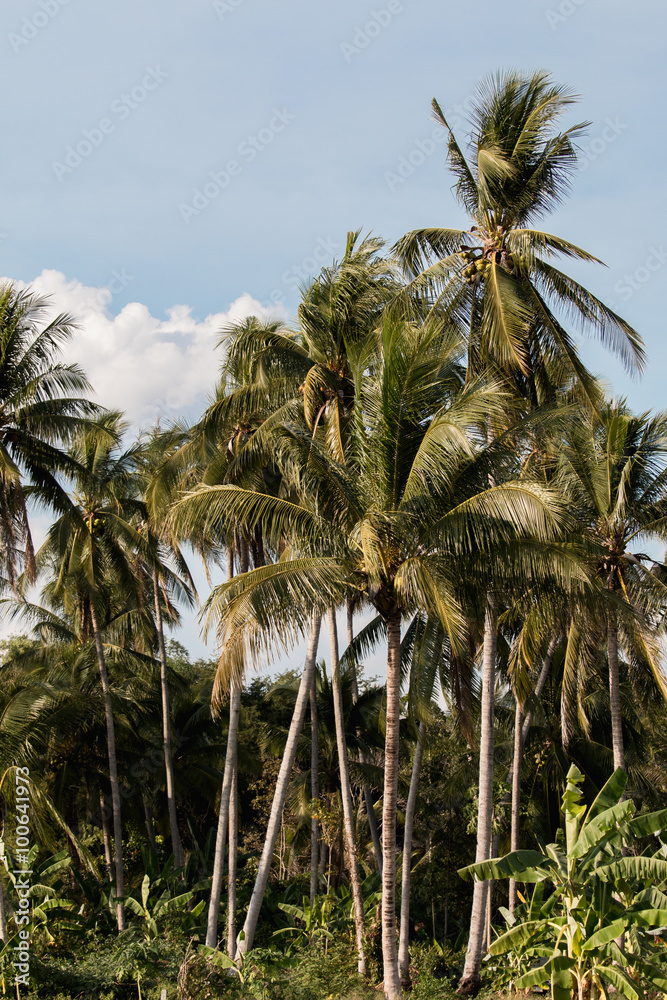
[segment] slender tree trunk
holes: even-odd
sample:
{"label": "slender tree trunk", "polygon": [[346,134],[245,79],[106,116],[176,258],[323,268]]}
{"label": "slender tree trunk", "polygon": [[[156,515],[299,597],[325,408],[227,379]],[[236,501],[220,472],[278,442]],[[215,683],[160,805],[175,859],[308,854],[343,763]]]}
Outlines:
{"label": "slender tree trunk", "polygon": [[8,933],[6,911],[4,887],[3,888],[2,879],[0,876],[0,941],[4,944],[6,944],[8,940]]}
{"label": "slender tree trunk", "polygon": [[282,815],[293,764],[296,756],[297,742],[302,728],[306,710],[309,700],[318,647],[321,619],[319,611],[313,609],[309,638],[302,677],[277,781],[264,845],[253,891],[244,926],[244,939],[237,944],[237,957],[251,949],[253,944],[257,923],[268,880],[276,842],[280,828]]}
{"label": "slender tree trunk", "polygon": [[[118,776],[114,723],[110,691],[100,627],[94,603],[91,599],[90,605],[91,619],[93,630],[101,682],[105,712],[110,781],[112,802],[115,863],[116,896],[120,899],[124,894],[124,881],[120,786]],[[118,932],[125,930],[125,916],[123,904],[118,902],[116,906]]]}
{"label": "slender tree trunk", "polygon": [[229,843],[228,866],[228,904],[227,927],[227,955],[234,956],[236,948],[236,911],[237,889],[237,856],[238,834],[238,764],[234,769],[229,808]]}
{"label": "slender tree trunk", "polygon": [[142,797],[145,819],[145,823],[147,831],[147,835],[150,846],[154,849],[156,849],[155,831],[152,805],[146,792],[142,790]]}
{"label": "slender tree trunk", "polygon": [[[493,807],[494,708],[495,674],[497,643],[497,597],[489,590],[485,615],[483,658],[478,807],[476,864],[486,860],[490,857]],[[474,884],[470,930],[464,970],[459,986],[459,993],[476,993],[481,982],[480,971],[483,944],[486,928],[486,909],[489,904],[489,882],[476,880]]]}
{"label": "slender tree trunk", "polygon": [[[378,872],[382,877],[382,850],[374,807],[373,797],[369,783],[364,778],[363,789],[366,812]],[[347,639],[349,647],[354,637],[353,622],[353,614],[351,603],[347,602]],[[356,667],[353,663],[351,670],[353,701],[354,705],[358,703],[359,693]],[[359,757],[362,766],[367,765],[368,761],[365,753],[361,751]]]}
{"label": "slender tree trunk", "polygon": [[[4,888],[2,881],[2,875],[0,869],[0,941],[5,945],[8,940],[8,935],[6,907]],[[0,807],[1,821],[0,836],[0,840],[3,844],[3,858],[4,855],[5,819],[5,804],[3,801]]]}
{"label": "slender tree trunk", "polygon": [[401,659],[401,621],[399,609],[394,609],[387,615],[388,637],[388,650],[386,700],[385,763],[382,829],[383,863],[382,888],[382,940],[384,989],[386,1000],[397,1000],[401,995],[396,943],[396,821],[399,762],[400,685]]}
{"label": "slender tree trunk", "polygon": [[405,814],[401,901],[400,928],[398,957],[401,985],[405,987],[410,985],[409,960],[409,922],[410,900],[411,866],[413,828],[421,763],[425,739],[426,727],[424,722],[420,722],[417,743],[415,749],[410,785]]}
{"label": "slender tree trunk", "polygon": [[[556,635],[550,641],[538,680],[535,689],[534,694],[535,702],[540,700],[548,675],[552,665],[554,656],[560,636]],[[521,733],[521,748],[523,751],[532,723],[533,713],[531,709],[524,718]]]}
{"label": "slender tree trunk", "polygon": [[159,596],[160,586],[157,568],[153,569],[153,584],[156,622],[160,663],[161,700],[162,706],[163,751],[165,765],[167,798],[171,841],[174,858],[174,867],[178,869],[182,868],[185,862],[183,849],[178,826],[176,806],[174,773],[172,751],[170,707],[168,681],[168,670],[164,634],[162,611]]}
{"label": "slender tree trunk", "polygon": [[[310,693],[311,739],[311,801],[317,800],[319,796],[319,759],[318,736],[317,687],[317,673],[314,669]],[[317,817],[313,815],[311,819],[311,855],[310,878],[310,903],[312,907],[319,888],[318,861],[319,835],[319,823]]]}
{"label": "slender tree trunk", "polygon": [[[540,699],[553,659],[559,637],[556,635],[551,639],[534,692],[534,698],[536,702]],[[514,761],[517,751],[516,740],[517,736],[515,728],[515,737],[513,761],[507,772],[506,781],[511,791],[504,794],[500,804],[505,807],[516,788],[520,802],[520,772],[518,787],[514,781]],[[532,722],[532,708],[523,719],[519,735],[520,743],[519,760],[522,755]],[[493,838],[491,856],[497,858],[500,835],[498,831]],[[511,832],[511,842],[515,843],[513,826]],[[512,886],[512,880],[510,880],[510,893]],[[518,831],[516,841],[518,845]]]}
{"label": "slender tree trunk", "polygon": [[[519,822],[522,750],[521,736],[523,725],[523,714],[521,704],[517,698],[515,709],[514,752],[512,773],[510,850],[513,852],[518,850],[519,838]],[[513,915],[517,902],[517,883],[512,877],[509,881],[509,911]]]}
{"label": "slender tree trunk", "polygon": [[[228,736],[219,811],[212,881],[207,920],[206,947],[216,948],[217,944],[217,928],[224,870],[224,859],[227,842],[227,833],[229,818],[229,805],[237,756],[237,740],[241,693],[241,686],[233,680],[230,685],[230,710]],[[227,550],[227,579],[231,580],[234,576],[235,545],[230,541]],[[247,549],[241,550],[242,568],[247,569]]]}
{"label": "slender tree trunk", "polygon": [[338,662],[339,654],[335,608],[328,611],[328,620],[335,722],[345,834],[346,839],[355,924],[359,975],[366,976],[366,965],[364,953],[364,933],[365,929],[360,870],[354,825],[354,812],[348,762],[342,695]]}
{"label": "slender tree trunk", "polygon": [[621,709],[618,652],[618,634],[616,622],[613,612],[609,612],[607,632],[610,702],[612,729],[612,737],[614,769],[621,768],[625,769],[624,749],[622,727],[622,714]]}
{"label": "slender tree trunk", "polygon": [[241,685],[233,680],[230,689],[230,714],[226,755],[221,794],[216,840],[214,866],[207,922],[206,946],[214,949],[217,944],[217,927],[223,880],[225,849],[227,845],[227,834],[230,806],[230,800],[237,759],[237,740],[241,695]]}
{"label": "slender tree trunk", "polygon": [[115,876],[111,846],[111,840],[108,823],[107,805],[106,804],[104,794],[100,786],[99,793],[100,808],[105,858],[108,877],[110,881],[115,881]]}

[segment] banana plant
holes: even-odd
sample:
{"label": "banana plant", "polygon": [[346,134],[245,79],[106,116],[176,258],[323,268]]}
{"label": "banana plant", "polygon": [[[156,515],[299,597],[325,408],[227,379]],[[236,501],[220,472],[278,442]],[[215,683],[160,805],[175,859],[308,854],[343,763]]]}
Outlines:
{"label": "banana plant", "polygon": [[[249,992],[251,996],[257,1000],[268,1000],[273,994],[273,987],[279,982],[283,970],[294,967],[299,959],[270,948],[255,948],[246,952],[240,951],[236,960],[222,952],[200,944],[199,952],[213,965],[223,970],[236,978],[241,986]],[[239,939],[243,939],[244,931],[240,931]]]}
{"label": "banana plant", "polygon": [[[146,874],[142,882],[140,901],[128,896],[123,899],[124,906],[142,920],[141,936],[146,940],[153,940],[162,936],[159,925],[165,917],[177,910],[184,909],[192,898],[197,890],[206,888],[209,883],[209,879],[199,883],[190,890],[177,896],[172,896],[168,887],[165,887],[159,897],[155,900],[151,899],[151,891],[153,884],[150,875]],[[203,911],[205,904],[205,900],[201,900],[191,912],[190,916],[196,918]],[[137,937],[137,927],[130,927],[124,934],[128,937]]]}
{"label": "banana plant", "polygon": [[329,929],[332,908],[337,901],[329,894],[322,896],[315,896],[312,906],[308,896],[304,895],[301,907],[283,902],[278,903],[279,908],[289,916],[296,923],[279,929],[273,933],[273,937],[285,934],[291,934],[290,948],[299,943],[304,943],[308,948],[312,948],[326,938],[330,939],[334,936]]}
{"label": "banana plant", "polygon": [[[37,845],[31,846],[25,865],[17,862],[14,854],[7,845],[3,845],[0,858],[5,869],[8,884],[7,901],[14,916],[14,922],[28,932],[31,939],[37,934],[43,935],[46,942],[51,945],[55,940],[52,929],[59,931],[80,929],[74,903],[63,896],[65,884],[61,875],[71,868],[71,859],[66,849],[37,863],[39,849]],[[21,907],[21,897],[26,891],[30,910],[24,911]],[[24,869],[28,874],[22,875]]]}
{"label": "banana plant", "polygon": [[[132,924],[119,935],[116,964],[117,973],[122,977],[128,975],[133,978],[137,986],[139,1000],[142,1000],[141,983],[143,979],[158,972],[160,963],[159,941],[163,934],[163,923],[170,914],[186,908],[196,891],[208,888],[210,880],[204,880],[185,893],[172,896],[173,866],[171,859],[161,872],[144,857],[144,863],[151,869],[143,877],[139,900],[127,895],[121,901],[125,908],[139,918],[139,924]],[[187,916],[185,925],[190,929],[192,924],[204,909],[206,902],[203,898]],[[160,892],[158,898],[154,898],[156,892]]]}
{"label": "banana plant", "polygon": [[[667,830],[667,810],[637,816],[633,801],[623,798],[628,776],[619,768],[615,771],[587,810],[582,793],[583,774],[572,764],[563,798],[564,827],[554,843],[540,850],[522,850],[459,870],[463,878],[511,878],[540,887],[516,917],[516,922],[492,943],[488,956],[501,956],[514,973],[513,985],[518,989],[550,985],[553,1000],[581,1000],[590,993],[592,1000],[601,994],[606,998],[610,987],[629,1000],[643,1000],[645,987],[667,992],[667,973],[656,963],[665,953],[655,938],[667,924],[667,862],[664,847],[654,854],[624,853],[627,848],[638,851],[640,841]],[[553,888],[544,900],[545,882]]]}
{"label": "banana plant", "polygon": [[[353,898],[350,886],[341,885],[337,893],[330,891],[326,894],[315,896],[311,907],[310,898],[304,895],[301,906],[278,902],[278,908],[288,915],[295,923],[287,927],[283,927],[274,932],[273,937],[291,933],[293,937],[289,947],[299,943],[305,943],[309,948],[323,939],[330,939],[334,937],[334,932],[354,927]],[[379,885],[379,876],[375,871],[364,880],[361,886],[364,920],[366,924],[380,902],[382,895]]]}

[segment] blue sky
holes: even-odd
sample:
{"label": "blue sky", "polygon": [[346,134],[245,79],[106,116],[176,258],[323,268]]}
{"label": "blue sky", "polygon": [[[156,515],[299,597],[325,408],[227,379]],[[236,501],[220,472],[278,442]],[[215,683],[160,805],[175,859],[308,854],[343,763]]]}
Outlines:
{"label": "blue sky", "polygon": [[[571,198],[543,224],[600,256],[609,268],[569,268],[640,329],[650,360],[644,380],[631,382],[596,344],[583,347],[585,361],[638,409],[664,407],[665,223],[664,176],[665,8],[648,0],[522,0],[452,5],[429,0],[319,3],[302,0],[159,0],[3,0],[0,16],[0,68],[5,136],[0,164],[0,273],[52,294],[55,308],[73,311],[83,327],[69,351],[85,365],[104,404],[125,408],[134,424],[148,424],[156,415],[196,417],[215,380],[217,331],[226,320],[255,311],[291,316],[298,302],[298,282],[342,251],[347,229],[371,230],[391,242],[412,227],[465,223],[451,193],[442,144],[434,143],[429,101],[436,95],[460,136],[465,136],[465,110],[480,79],[499,69],[546,69],[582,96],[567,122],[591,120]],[[190,626],[185,644],[201,649]]]}

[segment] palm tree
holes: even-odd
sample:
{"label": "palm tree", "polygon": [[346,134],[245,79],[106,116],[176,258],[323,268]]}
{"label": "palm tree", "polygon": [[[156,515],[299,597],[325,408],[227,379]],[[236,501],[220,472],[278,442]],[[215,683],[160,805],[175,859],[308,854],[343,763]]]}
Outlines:
{"label": "palm tree", "polygon": [[[46,540],[37,555],[37,566],[55,564],[57,573],[53,588],[53,597],[61,600],[67,610],[76,610],[94,640],[104,702],[110,782],[112,798],[116,888],[116,899],[122,900],[124,887],[121,803],[113,710],[103,635],[104,625],[120,611],[114,603],[121,594],[123,612],[139,605],[142,601],[141,582],[136,573],[136,553],[143,548],[142,538],[132,522],[144,512],[136,490],[134,450],[121,451],[120,442],[124,427],[118,414],[110,413],[82,432],[72,445],[71,456],[78,465],[73,498],[62,501],[64,512],[50,528]],[[117,920],[119,933],[125,926],[123,902],[117,902]]]}
{"label": "palm tree", "polygon": [[76,365],[63,365],[57,359],[62,346],[71,338],[75,328],[72,318],[62,313],[40,328],[40,323],[48,306],[48,300],[9,283],[0,286],[0,539],[3,569],[12,588],[16,585],[17,565],[21,560],[29,578],[34,579],[34,557],[26,504],[25,482],[40,501],[59,510],[63,499],[63,490],[57,474],[71,472],[72,462],[62,449],[99,408],[82,397],[90,391],[90,386],[82,370]]}
{"label": "palm tree", "polygon": [[[231,433],[224,456],[211,464],[217,476],[223,471],[227,480],[240,481],[249,474],[266,487],[275,473],[271,465],[271,437],[279,419],[293,418],[302,410],[306,424],[313,436],[325,434],[329,449],[340,459],[353,390],[347,353],[368,338],[384,304],[395,289],[391,275],[392,267],[378,257],[383,241],[367,238],[357,247],[358,233],[349,233],[344,260],[323,271],[321,276],[310,286],[299,309],[300,331],[296,336],[275,323],[261,324],[254,318],[227,328],[223,339],[227,348],[220,388],[213,404],[209,407],[199,428],[203,439],[215,443]],[[354,898],[360,970],[365,967],[362,939],[363,904],[359,878],[353,876],[352,889]],[[346,759],[340,765],[346,808],[352,800]],[[258,873],[255,891],[263,893],[269,873],[263,869]],[[290,773],[285,771],[283,787],[276,788],[276,803],[284,800]],[[254,926],[246,920],[244,949],[254,934]],[[356,849],[350,840],[349,853],[353,868]],[[341,731],[338,743],[344,752],[345,740]],[[209,472],[203,481],[214,483],[215,477]],[[258,913],[254,895],[250,910]],[[232,461],[223,469],[227,456]],[[263,559],[263,545],[258,552]]]}
{"label": "palm tree", "polygon": [[335,726],[340,778],[344,826],[353,903],[359,975],[366,976],[366,965],[364,949],[364,914],[358,851],[354,826],[352,791],[344,723],[343,702],[340,673],[337,628],[335,607],[330,607],[327,612],[329,634]]}
{"label": "palm tree", "polygon": [[[169,507],[173,499],[173,493],[166,492],[160,472],[172,453],[182,444],[182,435],[176,428],[163,433],[157,427],[149,438],[141,441],[137,453],[137,462],[148,516],[145,526],[149,534],[151,557],[150,569],[152,580],[153,598],[160,665],[160,684],[162,707],[163,746],[171,840],[175,868],[183,868],[185,859],[178,824],[173,763],[167,656],[164,637],[163,602],[168,616],[173,617],[173,608],[169,599],[169,590],[177,589],[178,595],[191,604],[196,593],[190,572],[177,542],[169,517]],[[173,560],[180,576],[164,571],[169,558]]]}
{"label": "palm tree", "polygon": [[[413,231],[399,240],[395,249],[413,280],[410,289],[431,299],[433,309],[458,323],[468,342],[468,380],[483,374],[499,381],[529,408],[574,395],[594,410],[601,405],[600,389],[579,358],[574,341],[558,317],[565,314],[615,352],[630,370],[642,367],[644,356],[640,335],[597,297],[550,263],[555,256],[600,263],[596,257],[566,240],[529,226],[563,198],[576,166],[576,142],[586,125],[580,124],[558,133],[554,125],[576,98],[565,88],[555,85],[544,71],[525,77],[513,72],[496,76],[481,86],[472,113],[471,147],[476,156],[473,164],[467,161],[436,100],[432,103],[436,119],[448,130],[448,162],[456,177],[456,196],[471,218],[470,230],[435,228]],[[477,841],[477,861],[490,857],[493,771],[493,700],[499,597],[490,579],[485,610],[483,666],[483,689]],[[478,991],[488,884],[475,882],[468,950],[460,990]],[[499,429],[489,420],[488,432],[491,437]]]}
{"label": "palm tree", "polygon": [[410,624],[402,641],[401,656],[405,674],[409,679],[406,723],[413,737],[414,749],[410,781],[405,810],[401,883],[401,898],[398,961],[401,984],[406,987],[410,984],[409,927],[411,876],[414,820],[417,805],[420,769],[427,736],[427,728],[433,714],[437,713],[434,703],[438,688],[456,716],[463,731],[472,736],[472,724],[470,698],[472,683],[472,658],[453,655],[450,643],[437,616],[418,613]]}
{"label": "palm tree", "polygon": [[309,702],[315,669],[321,622],[321,613],[317,608],[311,612],[310,627],[303,671],[278,776],[276,783],[266,835],[255,882],[243,929],[243,939],[237,942],[237,958],[252,948],[260,910],[265,894],[275,847],[278,837],[290,778],[297,752],[297,745]]}
{"label": "palm tree", "polygon": [[465,644],[466,624],[453,581],[460,576],[463,564],[474,575],[486,570],[494,546],[526,533],[535,539],[548,537],[558,525],[558,506],[550,490],[510,479],[493,488],[487,485],[494,458],[511,454],[498,443],[487,447],[483,436],[471,439],[471,429],[483,426],[488,413],[499,414],[505,401],[494,387],[461,389],[457,345],[438,323],[422,328],[387,322],[380,337],[381,354],[371,376],[365,361],[354,373],[355,393],[348,458],[341,465],[298,424],[286,425],[274,441],[274,457],[298,472],[298,502],[233,486],[199,487],[179,503],[187,519],[199,523],[237,517],[249,524],[261,524],[265,539],[288,544],[277,563],[243,575],[213,591],[208,608],[219,623],[224,644],[219,669],[229,675],[287,645],[308,628],[308,608],[338,606],[349,593],[364,597],[384,619],[387,632],[387,671],[383,814],[383,896],[382,911],[385,993],[391,1000],[400,995],[395,935],[396,819],[398,765],[401,623],[405,614],[427,606],[438,617],[455,650]]}
{"label": "palm tree", "polygon": [[579,424],[564,444],[561,459],[565,483],[589,542],[591,563],[600,585],[594,605],[589,604],[571,625],[566,650],[566,686],[572,683],[572,674],[590,666],[599,649],[607,649],[614,768],[625,768],[625,762],[619,677],[619,650],[624,651],[630,677],[636,684],[643,672],[667,698],[667,684],[663,675],[656,626],[661,619],[667,588],[663,572],[645,553],[630,550],[640,542],[667,539],[667,413],[633,415],[622,402],[607,405],[600,423]]}

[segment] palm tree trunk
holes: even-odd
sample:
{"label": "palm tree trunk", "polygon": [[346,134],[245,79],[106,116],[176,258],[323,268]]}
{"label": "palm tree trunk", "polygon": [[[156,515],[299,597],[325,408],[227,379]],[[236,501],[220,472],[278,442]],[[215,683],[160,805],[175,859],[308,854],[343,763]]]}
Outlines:
{"label": "palm tree trunk", "polygon": [[[520,702],[516,698],[515,715],[514,742],[514,749],[512,773],[511,831],[510,842],[510,848],[512,852],[518,850],[519,836],[519,819],[522,749],[521,736],[523,725],[523,714]],[[517,902],[517,883],[512,877],[509,881],[509,911],[513,915]]]}
{"label": "palm tree trunk", "polygon": [[[110,785],[112,800],[116,893],[117,898],[121,899],[124,894],[124,881],[122,843],[121,801],[118,774],[113,713],[105,658],[99,622],[93,600],[90,604],[91,619],[99,668],[105,712]],[[125,917],[123,904],[118,902],[116,907],[118,932],[125,930]]]}
{"label": "palm tree trunk", "polygon": [[[363,781],[363,789],[366,812],[378,872],[382,877],[382,850],[374,807],[373,798],[370,786],[366,780]],[[347,638],[349,647],[354,637],[353,622],[353,614],[351,603],[347,602]],[[353,701],[354,705],[358,703],[359,693],[356,666],[354,663],[351,669]],[[361,751],[359,757],[362,766],[368,763],[365,753]]]}
{"label": "palm tree trunk", "polygon": [[610,702],[612,729],[612,738],[614,769],[625,768],[624,749],[622,727],[622,718],[620,696],[619,667],[618,656],[618,633],[614,614],[610,611],[608,621],[607,632]]}
{"label": "palm tree trunk", "polygon": [[[0,866],[0,943],[7,944],[9,937],[8,933],[5,896]],[[0,805],[0,842],[4,844],[5,830],[6,829],[5,820],[6,810],[4,800]]]}
{"label": "palm tree trunk", "polygon": [[[207,920],[207,931],[205,943],[207,947],[215,948],[217,944],[217,928],[223,879],[225,850],[227,843],[227,834],[229,818],[229,805],[237,756],[237,740],[241,693],[241,686],[233,680],[230,684],[230,712],[227,744],[219,811],[210,899]],[[234,578],[234,567],[235,549],[234,542],[229,542],[227,550],[227,580]],[[245,570],[247,570],[247,547],[240,552]]]}
{"label": "palm tree trunk", "polygon": [[171,726],[168,681],[168,670],[164,636],[164,631],[162,613],[159,596],[159,580],[157,568],[153,568],[153,584],[156,622],[160,663],[160,672],[163,739],[163,750],[165,766],[168,810],[172,851],[174,858],[174,868],[179,869],[184,866],[184,854],[178,826],[175,795],[175,787],[171,739]]}
{"label": "palm tree trunk", "polygon": [[[318,735],[317,690],[317,674],[314,670],[310,693],[311,737],[311,801],[317,800],[319,796],[319,758]],[[310,900],[311,909],[319,887],[319,875],[318,871],[319,823],[317,818],[314,814],[311,818]]]}
{"label": "palm tree trunk", "polygon": [[236,947],[236,932],[237,866],[238,822],[238,764],[234,769],[229,808],[229,843],[228,866],[228,904],[227,927],[227,954],[233,957]]}
{"label": "palm tree trunk", "polygon": [[111,839],[109,831],[107,807],[105,800],[104,794],[100,786],[99,793],[100,808],[106,868],[109,880],[114,881],[115,875],[111,847]]}
{"label": "palm tree trunk", "polygon": [[400,980],[403,986],[409,986],[410,982],[409,965],[409,921],[410,899],[411,864],[413,828],[420,770],[425,739],[426,727],[423,721],[419,725],[418,737],[414,757],[409,792],[406,807],[404,833],[404,841],[402,871],[401,912],[398,959]]}
{"label": "palm tree trunk", "polygon": [[237,740],[241,695],[241,685],[234,679],[230,686],[230,713],[225,764],[221,793],[215,851],[214,866],[207,921],[206,947],[215,948],[217,944],[217,927],[223,880],[225,849],[227,845],[227,834],[232,786],[237,760]]}
{"label": "palm tree trunk", "polygon": [[[544,689],[547,678],[553,662],[553,659],[560,636],[556,635],[550,641],[549,645],[535,689],[534,694],[535,702],[539,700]],[[527,739],[532,722],[533,713],[531,709],[524,718],[521,733],[521,749],[523,750]]]}
{"label": "palm tree trunk", "polygon": [[145,822],[149,844],[154,849],[156,849],[155,830],[153,812],[152,806],[149,798],[146,792],[142,790],[142,798],[145,818]]}
{"label": "palm tree trunk", "polygon": [[[523,718],[523,711],[521,717],[521,725],[517,735],[516,720],[515,715],[514,738],[514,753],[511,766],[507,774],[506,783],[512,787],[512,816],[510,836],[510,843],[517,845],[511,849],[518,852],[519,846],[519,808],[521,801],[521,761],[523,752],[533,719],[532,708]],[[540,700],[551,667],[558,642],[559,636],[555,635],[551,640],[544,659],[533,695],[536,702]],[[510,901],[510,908],[512,908],[512,896],[514,892],[514,905],[516,905],[516,887],[514,879],[510,879],[509,887]],[[497,857],[500,835],[498,832],[493,839],[492,857]],[[505,793],[500,804],[506,805],[510,797]],[[518,770],[516,767],[517,753],[519,762]],[[515,782],[514,778],[515,774],[519,775]]]}
{"label": "palm tree trunk", "polygon": [[320,612],[314,609],[312,613],[310,631],[303,672],[276,786],[263,849],[253,891],[244,926],[244,939],[237,943],[237,957],[251,949],[268,880],[276,842],[280,828],[282,815],[293,764],[296,756],[297,742],[302,728],[306,710],[309,700],[317,654],[321,621]]}
{"label": "palm tree trunk", "polygon": [[385,767],[383,802],[382,835],[383,859],[382,892],[382,940],[384,989],[386,1000],[396,1000],[402,996],[399,976],[396,943],[396,820],[399,762],[400,683],[401,663],[401,624],[400,611],[395,607],[387,616],[388,638],[388,650],[386,698]]}
{"label": "palm tree trunk", "polygon": [[[497,599],[493,591],[488,591],[484,631],[479,773],[479,792],[477,830],[476,864],[489,859],[491,845],[493,802],[494,710],[495,674],[497,643]],[[459,986],[459,993],[477,993],[481,981],[480,972],[483,942],[486,929],[486,911],[489,904],[489,882],[476,880],[474,884],[469,940],[463,974]]]}
{"label": "palm tree trunk", "polygon": [[340,684],[338,639],[335,609],[329,608],[328,618],[334,710],[344,822],[354,914],[359,974],[365,977],[366,965],[364,953],[364,932],[365,928],[361,879],[354,824],[354,815],[351,786],[348,763],[342,693]]}
{"label": "palm tree trunk", "polygon": [[4,888],[2,883],[2,879],[0,876],[0,941],[4,944],[6,944],[8,940],[8,934]]}

